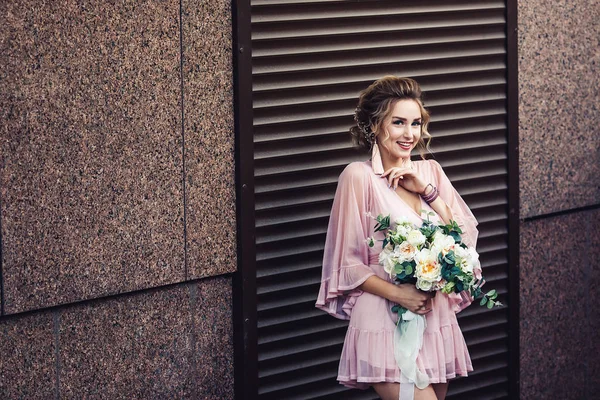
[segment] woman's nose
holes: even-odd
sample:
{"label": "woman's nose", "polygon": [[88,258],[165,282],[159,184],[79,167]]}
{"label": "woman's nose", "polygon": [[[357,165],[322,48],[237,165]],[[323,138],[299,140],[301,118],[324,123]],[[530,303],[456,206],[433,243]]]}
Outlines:
{"label": "woman's nose", "polygon": [[403,135],[404,136],[412,138],[413,134],[413,132],[410,125],[405,125],[402,133]]}

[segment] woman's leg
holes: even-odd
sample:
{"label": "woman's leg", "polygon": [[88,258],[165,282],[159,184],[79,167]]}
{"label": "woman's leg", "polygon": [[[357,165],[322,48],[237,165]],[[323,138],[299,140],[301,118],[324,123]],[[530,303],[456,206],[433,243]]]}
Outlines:
{"label": "woman's leg", "polygon": [[[382,400],[398,400],[399,396],[400,384],[396,383],[383,382],[381,383],[376,383],[372,384],[373,387]],[[414,399],[417,400],[437,400],[436,393],[431,385],[429,385],[424,389],[420,389],[415,386]]]}
{"label": "woman's leg", "polygon": [[446,396],[448,389],[448,383],[435,383],[437,384],[432,384],[433,390],[434,390],[438,400],[444,400]]}

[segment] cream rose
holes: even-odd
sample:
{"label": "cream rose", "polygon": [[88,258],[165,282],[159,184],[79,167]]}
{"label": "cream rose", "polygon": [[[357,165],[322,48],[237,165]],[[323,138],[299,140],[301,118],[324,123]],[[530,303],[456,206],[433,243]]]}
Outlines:
{"label": "cream rose", "polygon": [[399,260],[397,261],[401,263],[405,261],[409,261],[413,260],[418,249],[407,241],[404,241],[399,245],[395,247],[394,253],[395,257]]}
{"label": "cream rose", "polygon": [[418,280],[422,280],[427,281],[432,283],[440,281],[442,279],[441,274],[441,266],[438,262],[437,257],[437,253],[425,248],[419,251],[415,256],[416,267],[415,270],[415,275]]}

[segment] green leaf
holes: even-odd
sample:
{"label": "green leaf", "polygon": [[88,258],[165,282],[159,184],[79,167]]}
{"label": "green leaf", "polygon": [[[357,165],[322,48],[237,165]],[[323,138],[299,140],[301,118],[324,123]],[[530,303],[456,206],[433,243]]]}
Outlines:
{"label": "green leaf", "polygon": [[403,272],[404,272],[405,269],[403,265],[399,263],[396,263],[393,270],[394,274],[399,274]]}
{"label": "green leaf", "polygon": [[496,294],[496,290],[494,289],[490,290],[486,295],[486,296],[490,297]]}
{"label": "green leaf", "polygon": [[487,300],[487,299],[485,296],[481,298],[480,302],[480,306],[484,306],[486,304]]}
{"label": "green leaf", "polygon": [[487,306],[488,310],[489,309],[493,308],[494,304],[494,302],[492,301],[488,301]]}
{"label": "green leaf", "polygon": [[450,236],[454,239],[455,243],[460,243],[461,241],[461,236],[455,231],[451,231],[450,233],[449,231],[449,236]]}
{"label": "green leaf", "polygon": [[407,275],[411,275],[413,272],[413,267],[410,265],[408,265],[405,270]]}

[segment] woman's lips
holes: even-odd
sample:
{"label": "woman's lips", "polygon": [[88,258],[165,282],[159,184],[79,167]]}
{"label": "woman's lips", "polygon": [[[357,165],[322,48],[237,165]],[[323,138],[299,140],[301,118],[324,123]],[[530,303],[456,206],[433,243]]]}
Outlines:
{"label": "woman's lips", "polygon": [[398,145],[404,150],[411,150],[412,146],[412,142],[397,142]]}

